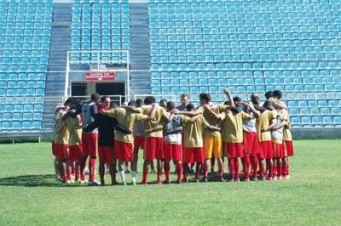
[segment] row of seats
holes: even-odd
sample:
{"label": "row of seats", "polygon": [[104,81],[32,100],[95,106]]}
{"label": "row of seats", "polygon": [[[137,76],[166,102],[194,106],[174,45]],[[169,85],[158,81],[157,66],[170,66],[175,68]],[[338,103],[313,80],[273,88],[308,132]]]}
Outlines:
{"label": "row of seats", "polygon": [[0,122],[0,131],[4,131],[2,132],[8,131],[12,131],[10,132],[17,131],[24,131],[22,132],[29,131],[38,131],[42,129],[42,118],[38,120],[32,120],[24,121],[20,120],[18,121],[14,120],[4,121]]}
{"label": "row of seats", "polygon": [[0,73],[0,81],[37,81],[45,81],[46,79],[46,73]]}
{"label": "row of seats", "polygon": [[0,97],[11,97],[15,96],[19,97],[24,96],[45,96],[45,88],[0,88]]}
{"label": "row of seats", "polygon": [[[311,67],[307,62],[302,64],[293,62],[283,63],[278,62],[260,63],[241,62],[217,63],[212,62],[210,63],[177,63],[170,64],[164,63],[159,64],[157,63],[151,64],[151,69],[154,71],[161,71],[161,73],[169,73],[166,71],[201,71],[206,70],[213,74],[216,71],[221,71],[234,72],[242,76],[248,77],[253,75],[255,77],[281,77],[285,78],[296,77],[310,77],[312,78],[321,76],[326,77],[326,76],[337,77],[341,74],[341,69],[335,61],[329,65],[336,65],[333,67],[326,65],[323,67],[319,62],[315,62],[316,67]],[[288,67],[283,67],[284,65],[288,65]],[[293,65],[297,65],[296,67]]]}
{"label": "row of seats", "polygon": [[71,54],[71,62],[95,62],[99,60],[109,63],[126,63],[127,59],[126,55],[121,53],[106,53],[99,56],[98,53],[82,52],[75,52],[75,51],[108,50],[130,50],[130,17],[128,1],[95,1],[91,3],[84,1],[75,1],[73,5],[72,28],[71,33],[71,46],[74,51]]}
{"label": "row of seats", "polygon": [[340,128],[341,126],[341,117],[339,116],[303,116],[301,117],[291,117],[291,122],[293,126],[293,128],[302,127],[306,128],[321,127],[321,126],[326,127],[336,127]]}
{"label": "row of seats", "polygon": [[0,79],[0,88],[45,88],[45,80],[41,81],[19,81],[1,81]]}

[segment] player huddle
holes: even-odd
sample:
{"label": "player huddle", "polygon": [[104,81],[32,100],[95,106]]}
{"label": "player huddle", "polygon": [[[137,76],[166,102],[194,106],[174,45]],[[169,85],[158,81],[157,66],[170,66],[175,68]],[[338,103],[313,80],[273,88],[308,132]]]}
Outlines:
{"label": "player huddle", "polygon": [[[243,101],[238,97],[232,97],[228,89],[224,89],[228,100],[223,104],[214,105],[208,92],[199,94],[200,106],[196,108],[188,100],[188,94],[181,95],[181,105],[176,107],[174,101],[161,100],[159,106],[153,96],[149,96],[143,100],[130,101],[127,105],[115,106],[107,96],[101,97],[97,94],[92,94],[89,102],[82,104],[78,99],[71,97],[62,105],[58,105],[55,111],[56,120],[52,146],[52,151],[55,157],[55,163],[56,175],[61,181],[69,183],[78,182],[82,184],[97,185],[105,185],[104,176],[107,167],[111,177],[111,184],[117,184],[116,177],[117,172],[123,185],[127,185],[126,171],[130,162],[131,180],[132,185],[137,185],[137,165],[139,149],[143,149],[143,167],[141,184],[147,184],[151,164],[156,160],[157,166],[156,184],[171,183],[170,172],[173,163],[177,176],[176,183],[188,183],[191,170],[195,166],[194,182],[206,182],[217,178],[208,177],[216,161],[218,166],[217,177],[219,181],[279,180],[289,178],[289,166],[288,157],[293,156],[293,150],[292,137],[290,131],[290,119],[286,105],[280,100],[282,95],[280,91],[266,92],[266,102],[261,103],[257,94],[253,93],[250,101]],[[95,167],[98,156],[100,182],[95,181]],[[224,174],[224,158],[227,158],[228,174]],[[85,170],[88,161],[89,179],[86,179]]]}

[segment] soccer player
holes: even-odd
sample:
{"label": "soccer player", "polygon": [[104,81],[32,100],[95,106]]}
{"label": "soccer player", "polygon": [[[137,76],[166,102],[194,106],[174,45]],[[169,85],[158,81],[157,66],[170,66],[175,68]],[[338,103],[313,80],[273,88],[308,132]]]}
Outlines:
{"label": "soccer player", "polygon": [[[220,180],[224,181],[223,175],[224,169],[224,165],[222,159],[222,148],[221,135],[220,131],[216,130],[212,130],[209,128],[204,129],[204,154],[205,158],[204,177],[204,181],[208,181],[208,172],[209,166],[211,162],[212,157],[216,158],[218,162],[219,171],[218,172]],[[197,110],[193,112],[183,113],[184,114],[192,116],[203,113],[204,118],[207,123],[212,126],[219,127],[221,121],[211,114],[210,112],[213,111],[218,114],[226,110],[231,106],[227,105],[222,105],[212,106],[211,102],[211,98],[210,94],[204,93],[199,94],[199,98],[201,105]],[[224,89],[224,92],[227,96],[230,101],[231,95],[228,89]]]}
{"label": "soccer player", "polygon": [[175,108],[178,110],[181,111],[186,111],[187,107],[187,106],[189,103],[189,95],[187,94],[181,94],[180,98],[181,104]]}
{"label": "soccer player", "polygon": [[[177,179],[177,183],[181,183],[182,168],[183,170],[182,161],[182,129],[179,115],[176,115],[172,120],[165,125],[164,132],[164,162],[165,176],[166,178],[165,183],[170,183],[170,161],[173,160],[176,167]],[[167,112],[170,117],[175,108],[175,103],[172,101],[167,101]]]}
{"label": "soccer player", "polygon": [[[136,122],[133,130],[134,142],[133,148],[133,152],[131,166],[131,171],[133,171],[137,172],[138,153],[140,149],[143,149],[144,143],[144,130],[143,121],[141,120]],[[143,102],[143,100],[141,99],[136,99],[136,107],[138,108],[142,106]]]}
{"label": "soccer player", "polygon": [[57,155],[58,161],[58,170],[60,174],[61,181],[64,182],[70,183],[71,181],[71,173],[69,167],[66,166],[69,153],[68,145],[69,137],[69,132],[67,128],[66,123],[63,119],[63,115],[65,114],[68,109],[68,107],[64,106],[59,106],[59,111],[57,112],[56,119],[56,132],[54,138],[54,148]]}
{"label": "soccer player", "polygon": [[[125,169],[125,162],[131,162],[132,158],[133,146],[133,134],[125,134],[121,132],[123,131],[117,130],[115,136],[115,147],[116,155],[118,162],[119,175],[120,175],[123,185],[126,185],[125,172],[124,167]],[[134,114],[133,112],[128,110],[129,108],[118,107],[120,108],[113,109],[109,111],[102,111],[103,114],[116,118],[119,124],[126,128],[133,133],[133,128],[136,121],[145,119],[150,118],[146,115],[138,114]],[[136,185],[136,170],[131,172],[132,177],[132,181],[133,185]],[[127,107],[136,108],[136,101],[130,101]],[[151,117],[155,114],[156,109],[156,105],[153,105],[152,110]]]}
{"label": "soccer player", "polygon": [[289,162],[288,157],[290,157],[294,155],[293,140],[292,135],[290,129],[291,129],[291,125],[289,113],[287,110],[283,110],[283,117],[286,121],[287,119],[287,123],[284,127],[283,136],[283,143],[284,149],[282,163],[283,163],[282,174],[283,179],[288,179],[290,178],[289,169]]}
{"label": "soccer player", "polygon": [[249,181],[250,177],[250,166],[252,170],[252,172],[251,180],[256,180],[257,176],[258,162],[257,154],[259,150],[258,146],[259,146],[257,131],[256,126],[256,118],[258,118],[260,113],[254,109],[252,103],[251,104],[250,102],[248,107],[244,108],[244,111],[252,116],[252,119],[246,120],[243,121],[243,131],[244,155],[242,159],[243,167],[243,173],[244,175],[243,180],[245,181]]}
{"label": "soccer player", "polygon": [[[119,130],[123,133],[127,134],[131,132],[121,126],[120,126],[115,118],[110,117],[103,114],[98,114],[94,122],[88,125],[84,130],[86,132],[90,131],[96,128],[98,128],[99,139],[98,140],[99,169],[100,182],[103,187],[105,184],[104,178],[105,170],[105,164],[109,165],[109,173],[111,177],[111,185],[117,185],[116,176],[116,163],[114,143],[115,135],[115,129]],[[113,103],[108,110],[116,109]],[[110,103],[110,99],[108,96],[105,101]]]}
{"label": "soccer player", "polygon": [[266,159],[266,167],[269,171],[267,179],[272,181],[273,177],[273,161],[272,163],[273,155],[273,149],[271,135],[271,130],[275,125],[276,124],[271,124],[272,120],[276,118],[276,114],[273,111],[273,107],[272,102],[268,101],[265,101],[263,105],[264,109],[265,109],[260,115],[258,119],[257,128],[258,138],[260,143],[259,148],[260,146],[260,151],[258,157],[259,161],[260,177],[261,180],[264,180],[265,173],[263,164],[263,160]]}
{"label": "soccer player", "polygon": [[[243,129],[242,125],[244,120],[248,120],[252,118],[252,116],[248,114],[243,111],[239,111],[236,107],[229,107],[231,108],[227,111],[217,114],[213,111],[211,111],[211,114],[218,119],[222,119],[222,126],[224,129],[224,135],[222,138],[224,142],[225,148],[225,156],[228,157],[230,173],[230,181],[239,181],[239,163],[238,159],[243,157]],[[244,104],[249,107],[248,103]],[[236,98],[234,98],[233,103]]]}
{"label": "soccer player", "polygon": [[283,154],[283,128],[287,123],[287,122],[283,117],[282,113],[281,112],[281,108],[277,106],[274,106],[276,110],[276,118],[272,120],[275,125],[272,129],[271,132],[272,141],[273,145],[273,157],[274,155],[273,162],[273,172],[274,170],[273,176],[273,180],[282,179],[282,160],[284,155]]}
{"label": "soccer player", "polygon": [[52,137],[52,154],[53,154],[55,158],[53,163],[55,171],[56,177],[59,180],[61,180],[61,174],[59,170],[59,163],[60,165],[58,158],[58,149],[56,146],[55,141],[58,135],[59,130],[58,127],[58,121],[59,117],[61,117],[65,111],[65,106],[62,104],[60,104],[56,107],[55,112],[55,124]]}
{"label": "soccer player", "polygon": [[[69,147],[68,166],[69,168],[73,166],[75,167],[75,180],[77,183],[80,179],[80,166],[79,162],[81,158],[82,154],[82,139],[81,141],[82,133],[82,123],[81,118],[78,114],[76,117],[68,117],[66,120],[66,125],[69,131],[70,136],[69,137]],[[75,109],[78,104],[79,100],[75,100],[75,101],[70,107],[69,111],[75,111]]]}
{"label": "soccer player", "polygon": [[[85,132],[83,131],[82,135],[83,155],[80,162],[81,176],[82,183],[85,183],[84,176],[83,178],[84,172],[85,164],[88,157],[90,158],[89,163],[89,185],[93,185],[95,186],[100,184],[95,179],[95,167],[98,149],[98,133],[97,129]],[[91,96],[91,101],[82,105],[81,109],[83,124],[87,125],[94,122],[97,112],[98,108],[98,104],[100,100],[100,95],[94,92]]]}
{"label": "soccer player", "polygon": [[[149,168],[152,161],[156,158],[157,160],[157,183],[162,184],[161,176],[162,174],[162,165],[161,161],[163,158],[163,134],[162,130],[160,131],[150,133],[145,136],[144,153],[143,176],[143,180],[142,178],[141,184],[147,184],[147,180]],[[144,105],[139,108],[137,108],[137,112],[141,112],[141,113],[150,117],[150,119],[144,120],[144,129],[147,130],[151,129],[161,124],[161,119],[164,119],[166,121],[170,121],[166,113],[165,109],[159,106],[155,106],[155,115],[152,111],[152,105],[155,105],[155,98],[152,96],[147,96],[144,100]]]}

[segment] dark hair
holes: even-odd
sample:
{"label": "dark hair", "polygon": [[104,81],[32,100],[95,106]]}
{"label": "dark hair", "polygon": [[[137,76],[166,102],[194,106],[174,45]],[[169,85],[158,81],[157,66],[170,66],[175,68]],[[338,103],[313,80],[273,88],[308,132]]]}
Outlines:
{"label": "dark hair", "polygon": [[107,96],[103,96],[100,98],[101,102],[104,102],[106,99],[107,98],[109,97]]}
{"label": "dark hair", "polygon": [[271,91],[269,91],[265,93],[266,100],[267,99],[268,99],[272,97],[273,97],[273,92]]}
{"label": "dark hair", "polygon": [[282,92],[279,90],[274,90],[273,93],[273,97],[278,98],[276,99],[281,99],[282,96]]}
{"label": "dark hair", "polygon": [[271,105],[272,105],[272,102],[270,101],[265,101],[263,105],[264,108],[268,110],[269,110]]}
{"label": "dark hair", "polygon": [[[254,104],[258,104],[259,100],[259,96],[255,93],[252,93],[250,98],[252,103]],[[256,99],[257,96],[258,99]]]}
{"label": "dark hair", "polygon": [[199,98],[200,99],[202,99],[206,101],[206,102],[210,102],[211,100],[211,95],[207,93],[200,93]]}
{"label": "dark hair", "polygon": [[191,110],[195,109],[195,106],[191,103],[187,105],[187,108],[186,106],[187,111],[191,111]]}
{"label": "dark hair", "polygon": [[136,106],[138,107],[142,106],[143,102],[143,100],[139,98],[140,99],[136,99]]}
{"label": "dark hair", "polygon": [[241,102],[242,101],[240,97],[236,96],[234,98],[233,96],[233,101],[236,102]]}
{"label": "dark hair", "polygon": [[171,101],[168,101],[167,104],[167,108],[172,109],[176,108],[175,107],[175,102]]}
{"label": "dark hair", "polygon": [[91,94],[91,101],[94,102],[98,101],[100,99],[100,95],[98,93],[95,93]]}
{"label": "dark hair", "polygon": [[70,106],[73,105],[73,104],[75,100],[75,98],[73,97],[69,97],[64,103],[65,106],[68,105]]}
{"label": "dark hair", "polygon": [[166,103],[166,107],[167,105],[167,100],[166,99],[162,99],[159,101],[159,105],[162,106],[163,106],[162,103]]}
{"label": "dark hair", "polygon": [[144,103],[145,105],[149,105],[155,103],[156,101],[154,97],[152,96],[147,96],[146,98],[145,96]]}
{"label": "dark hair", "polygon": [[136,102],[132,100],[128,102],[128,106],[136,106]]}

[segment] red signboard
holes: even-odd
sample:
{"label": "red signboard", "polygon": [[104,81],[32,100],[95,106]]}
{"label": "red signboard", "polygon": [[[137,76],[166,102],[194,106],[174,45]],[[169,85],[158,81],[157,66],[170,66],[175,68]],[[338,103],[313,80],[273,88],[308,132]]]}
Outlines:
{"label": "red signboard", "polygon": [[115,72],[86,72],[85,75],[87,81],[94,81],[111,80],[115,80]]}

